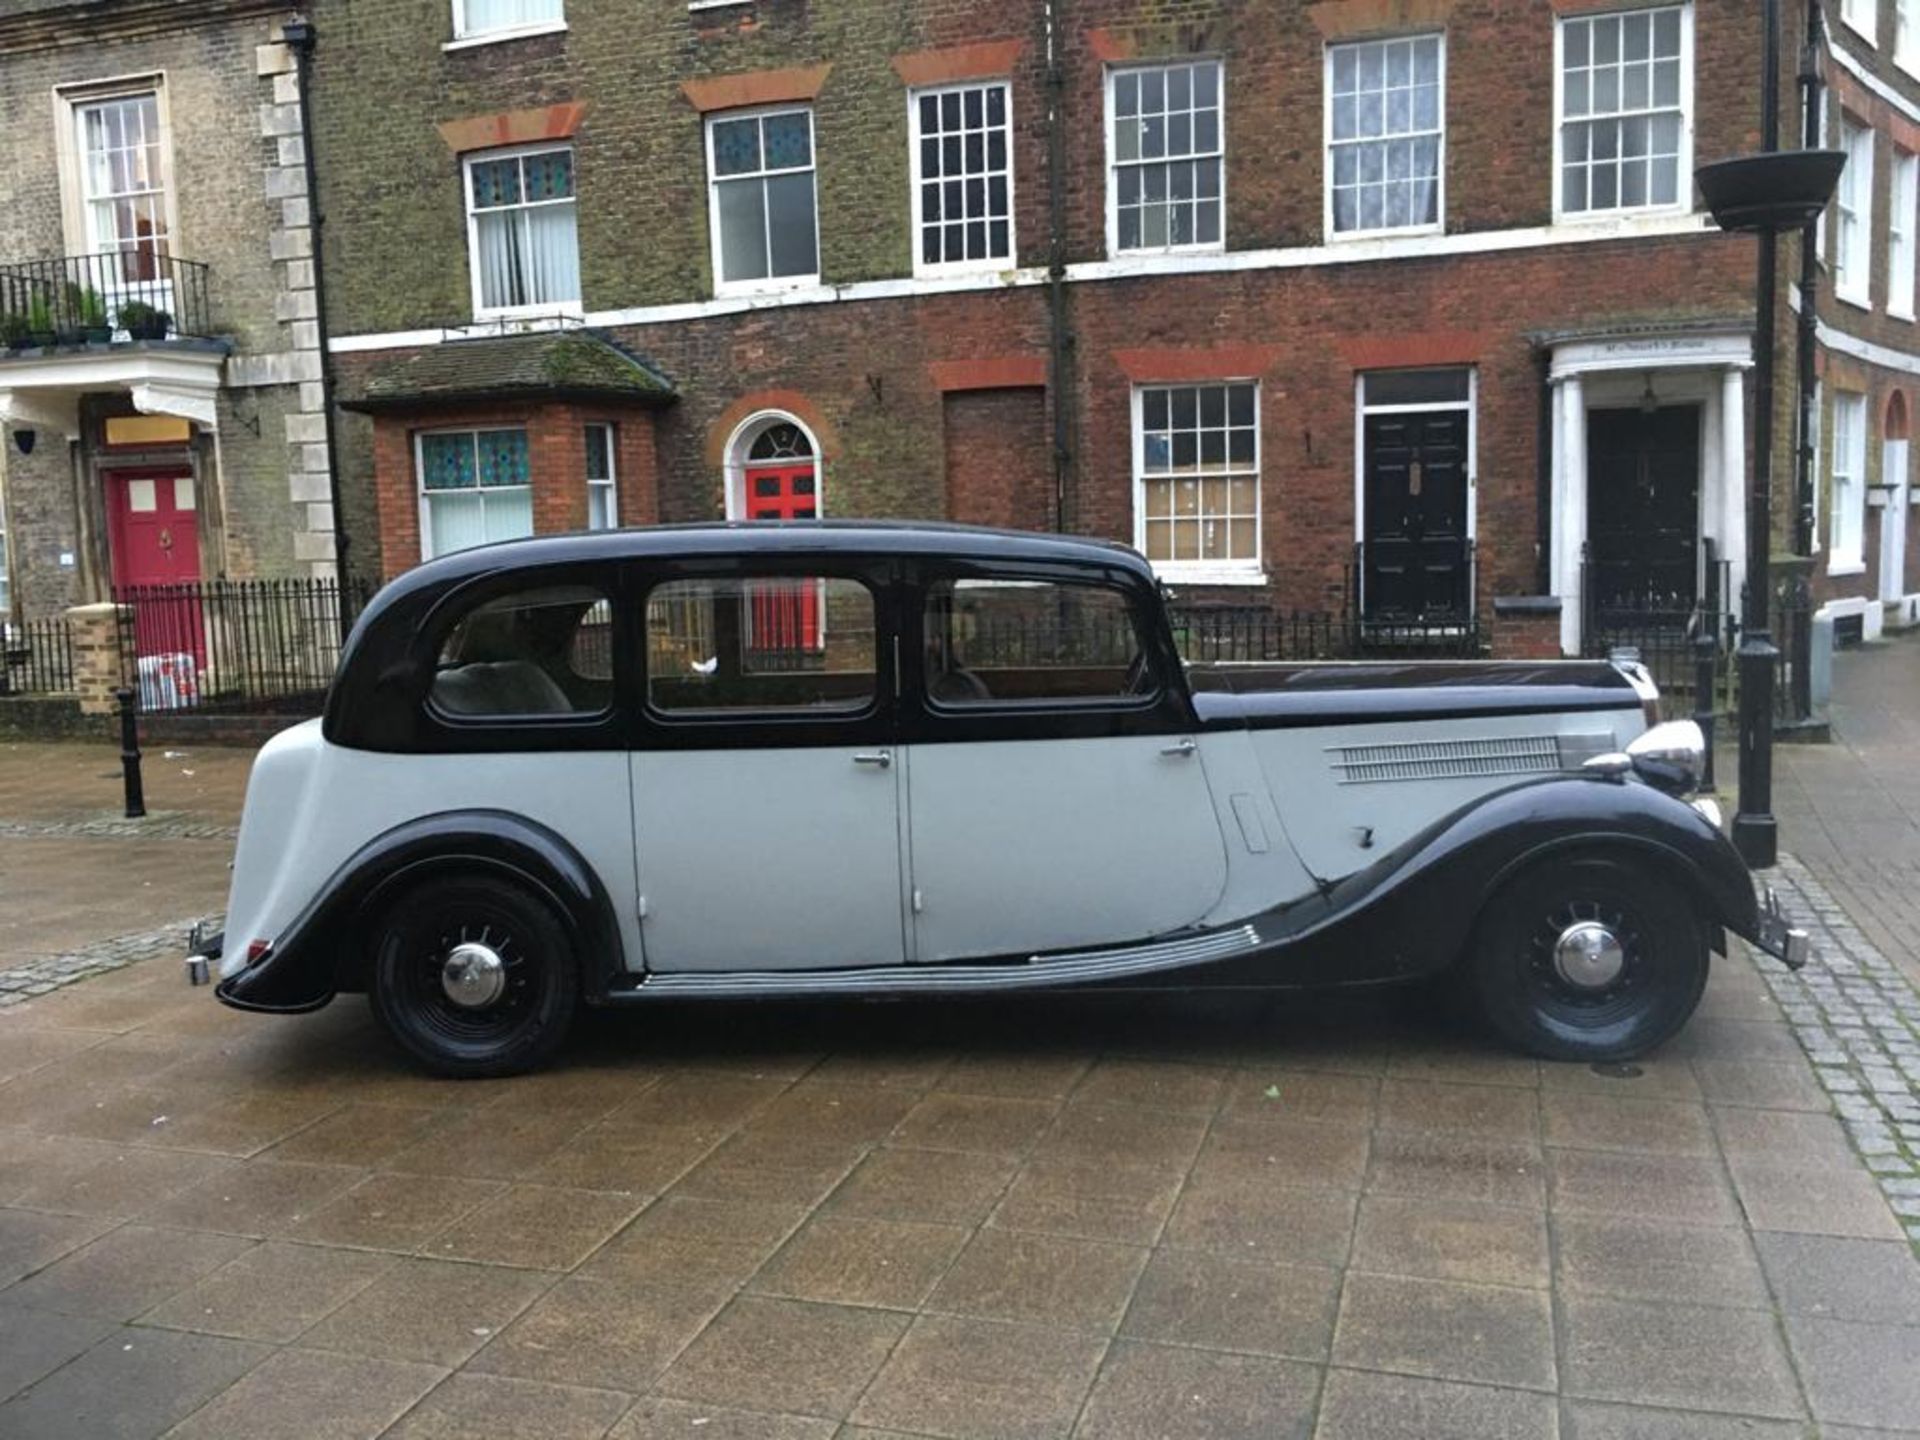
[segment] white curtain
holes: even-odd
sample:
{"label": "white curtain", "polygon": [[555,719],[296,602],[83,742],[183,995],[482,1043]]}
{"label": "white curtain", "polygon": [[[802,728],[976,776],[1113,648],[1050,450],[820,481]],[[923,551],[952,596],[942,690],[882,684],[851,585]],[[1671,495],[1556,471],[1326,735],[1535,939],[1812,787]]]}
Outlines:
{"label": "white curtain", "polygon": [[526,303],[547,304],[576,301],[580,298],[576,209],[572,202],[535,207],[526,212],[528,268],[528,294]]}
{"label": "white curtain", "polygon": [[525,27],[564,19],[564,0],[464,0],[464,34],[475,34],[505,29]]}
{"label": "white curtain", "polygon": [[528,537],[533,533],[531,490],[527,488],[428,492],[427,498],[429,532],[427,550],[432,557],[486,543]]}

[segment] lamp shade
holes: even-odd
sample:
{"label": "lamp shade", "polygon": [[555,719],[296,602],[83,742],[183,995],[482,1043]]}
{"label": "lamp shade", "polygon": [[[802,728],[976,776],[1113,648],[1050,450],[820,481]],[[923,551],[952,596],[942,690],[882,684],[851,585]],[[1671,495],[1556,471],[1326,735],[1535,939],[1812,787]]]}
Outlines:
{"label": "lamp shade", "polygon": [[1699,166],[1694,175],[1709,210],[1722,230],[1783,232],[1799,229],[1819,215],[1831,197],[1846,162],[1845,151],[1821,149],[1752,154]]}

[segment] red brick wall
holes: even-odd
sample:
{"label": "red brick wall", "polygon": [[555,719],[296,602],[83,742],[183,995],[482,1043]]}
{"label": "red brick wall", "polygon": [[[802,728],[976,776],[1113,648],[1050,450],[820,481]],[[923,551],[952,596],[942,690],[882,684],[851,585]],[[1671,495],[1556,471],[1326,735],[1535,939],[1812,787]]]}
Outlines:
{"label": "red brick wall", "polygon": [[592,422],[612,423],[615,428],[616,506],[621,525],[651,524],[659,518],[653,415],[646,411],[565,404],[546,405],[437,411],[415,417],[380,415],[374,422],[373,479],[380,521],[383,577],[390,578],[420,562],[422,549],[414,435],[423,430],[524,426],[528,431],[534,531],[537,535],[585,529],[588,519],[584,426]]}
{"label": "red brick wall", "polygon": [[1050,447],[1047,443],[1045,391],[1039,388],[1001,388],[950,392],[944,396],[944,427],[947,517],[959,522],[1031,530],[1049,529],[1053,504]]}

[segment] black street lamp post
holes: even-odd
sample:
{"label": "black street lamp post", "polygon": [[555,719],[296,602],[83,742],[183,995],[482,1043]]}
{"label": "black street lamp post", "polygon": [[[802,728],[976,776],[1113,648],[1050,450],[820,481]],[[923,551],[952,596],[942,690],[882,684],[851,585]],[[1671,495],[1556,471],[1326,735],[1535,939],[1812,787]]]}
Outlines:
{"label": "black street lamp post", "polygon": [[1724,230],[1758,232],[1754,383],[1754,451],[1747,524],[1747,572],[1739,653],[1739,792],[1732,839],[1751,868],[1773,866],[1777,857],[1777,823],[1771,811],[1773,693],[1777,652],[1770,633],[1770,582],[1778,237],[1781,231],[1802,228],[1825,208],[1845,161],[1844,153],[1824,150],[1779,151],[1780,33],[1779,0],[1763,0],[1764,42],[1761,117],[1761,153],[1702,166],[1695,174],[1709,209]]}

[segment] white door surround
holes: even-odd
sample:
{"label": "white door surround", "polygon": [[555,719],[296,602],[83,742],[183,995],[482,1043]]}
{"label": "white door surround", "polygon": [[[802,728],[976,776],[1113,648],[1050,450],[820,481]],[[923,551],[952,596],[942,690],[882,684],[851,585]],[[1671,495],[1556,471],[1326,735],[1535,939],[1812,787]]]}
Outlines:
{"label": "white door surround", "polygon": [[1561,642],[1564,655],[1579,655],[1582,645],[1582,561],[1588,534],[1587,411],[1638,405],[1651,385],[1659,405],[1698,404],[1702,410],[1698,534],[1715,540],[1721,557],[1730,561],[1728,605],[1735,605],[1744,576],[1747,452],[1744,372],[1752,366],[1752,337],[1742,329],[1562,341],[1553,346],[1548,379],[1554,390],[1550,559],[1550,591],[1561,600]]}
{"label": "white door surround", "polygon": [[1879,599],[1884,602],[1898,602],[1905,597],[1904,581],[1907,540],[1909,483],[1908,476],[1909,441],[1903,437],[1883,441],[1882,487],[1885,503],[1880,513]]}

